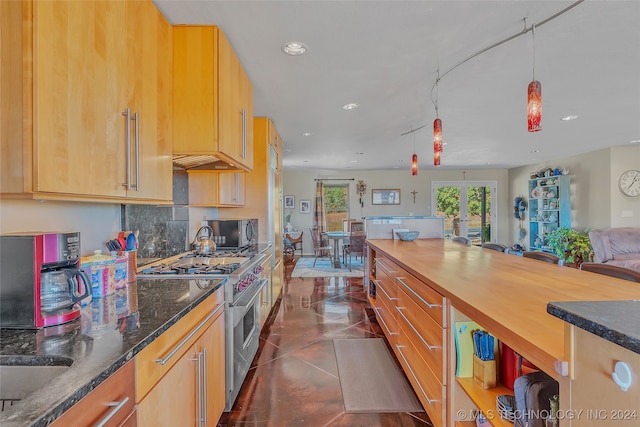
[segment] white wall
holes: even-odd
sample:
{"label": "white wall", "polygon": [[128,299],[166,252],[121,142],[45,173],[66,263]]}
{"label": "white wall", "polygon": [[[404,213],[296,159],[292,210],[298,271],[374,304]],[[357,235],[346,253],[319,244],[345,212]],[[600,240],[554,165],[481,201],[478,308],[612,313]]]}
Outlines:
{"label": "white wall", "polygon": [[[640,226],[640,197],[626,197],[618,190],[618,180],[621,173],[629,169],[640,169],[640,146],[633,147],[614,147],[547,162],[543,166],[554,168],[568,168],[572,179],[571,191],[572,195],[572,227],[578,229],[596,229],[627,226]],[[533,164],[524,167],[509,169],[510,200],[521,194],[529,200],[527,181],[530,177],[530,172],[534,171],[541,165]],[[515,218],[510,229],[510,237],[513,241],[517,231]],[[631,212],[632,217],[622,217],[622,211]],[[528,223],[524,226],[528,231]]]}
{"label": "white wall", "polygon": [[104,204],[69,202],[5,199],[0,201],[0,233],[17,232],[38,232],[79,231],[81,235],[81,255],[91,255],[95,249],[107,250],[103,243],[116,236],[120,229],[121,219],[120,204]]}
{"label": "white wall", "polygon": [[[458,171],[446,170],[420,170],[417,176],[411,176],[410,170],[380,170],[376,171],[364,170],[342,171],[344,170],[302,171],[289,169],[283,172],[283,196],[291,195],[295,197],[296,208],[292,211],[291,224],[296,228],[304,232],[303,239],[303,253],[313,254],[312,242],[309,236],[309,229],[312,225],[316,178],[341,179],[355,178],[353,181],[324,181],[328,184],[349,184],[350,208],[351,218],[360,218],[364,216],[395,215],[431,215],[431,181],[495,180],[498,184],[498,241],[508,243],[509,236],[508,219],[511,215],[508,186],[508,171],[504,169]],[[401,189],[401,205],[371,205],[371,189]],[[363,180],[367,186],[367,192],[363,197],[364,207],[359,206],[359,198],[355,189],[358,180]],[[299,213],[300,200],[311,200],[312,213],[308,214]],[[417,192],[414,204],[412,191]]]}
{"label": "white wall", "polygon": [[611,218],[611,227],[628,227],[632,226],[636,227],[640,226],[640,197],[633,197],[625,196],[619,189],[619,177],[625,171],[631,169],[640,170],[640,145],[633,147],[621,147],[612,149],[610,171],[611,169],[611,180],[610,184],[611,198],[610,212]]}

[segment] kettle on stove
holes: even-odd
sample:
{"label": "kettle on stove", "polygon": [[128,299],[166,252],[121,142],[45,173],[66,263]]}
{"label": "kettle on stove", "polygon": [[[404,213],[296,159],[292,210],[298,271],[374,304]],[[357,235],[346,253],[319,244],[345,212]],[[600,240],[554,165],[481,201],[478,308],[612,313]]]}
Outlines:
{"label": "kettle on stove", "polygon": [[[213,239],[213,230],[210,226],[206,225],[200,227],[196,233],[192,246],[193,250],[198,254],[203,255],[209,254],[215,252],[216,248],[216,245]],[[207,234],[202,236],[199,234],[205,229],[207,230]]]}

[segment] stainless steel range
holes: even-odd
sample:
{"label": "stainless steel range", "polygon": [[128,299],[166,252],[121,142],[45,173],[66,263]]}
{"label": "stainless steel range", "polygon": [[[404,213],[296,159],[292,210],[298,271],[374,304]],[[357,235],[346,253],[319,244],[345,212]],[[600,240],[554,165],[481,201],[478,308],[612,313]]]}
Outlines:
{"label": "stainless steel range", "polygon": [[262,268],[261,261],[265,258],[265,254],[256,254],[247,249],[236,251],[218,251],[204,255],[191,252],[185,253],[153,263],[145,267],[138,273],[138,277],[147,279],[165,277],[191,279],[197,278],[202,279],[226,277],[227,281],[224,288],[225,302],[225,350],[226,396],[225,411],[231,410],[254,357],[258,349],[260,330],[260,307],[259,294],[267,284],[267,280],[261,278]]}

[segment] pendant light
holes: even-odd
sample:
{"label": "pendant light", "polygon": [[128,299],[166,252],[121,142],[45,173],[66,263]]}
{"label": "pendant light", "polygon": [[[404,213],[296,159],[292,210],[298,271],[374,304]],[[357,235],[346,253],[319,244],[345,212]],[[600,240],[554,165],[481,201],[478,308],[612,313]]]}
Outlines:
{"label": "pendant light", "polygon": [[436,112],[436,118],[433,125],[434,129],[434,166],[440,166],[440,160],[441,154],[443,150],[442,129],[442,122],[439,117],[438,110],[438,85],[440,77],[439,74],[439,69],[438,71],[438,77],[436,80],[436,99],[434,104]]}
{"label": "pendant light", "polygon": [[442,124],[441,119],[437,118],[434,121],[434,166],[440,166],[440,160],[441,154],[443,150],[442,133]]}
{"label": "pendant light", "polygon": [[528,132],[537,132],[541,130],[542,101],[541,94],[541,83],[535,79],[535,24],[532,25],[533,47],[533,77],[528,86],[528,103],[527,112]]}
{"label": "pendant light", "polygon": [[413,134],[414,148],[414,152],[412,156],[411,171],[412,176],[417,176],[418,172],[418,160],[417,155],[415,152],[415,133]]}

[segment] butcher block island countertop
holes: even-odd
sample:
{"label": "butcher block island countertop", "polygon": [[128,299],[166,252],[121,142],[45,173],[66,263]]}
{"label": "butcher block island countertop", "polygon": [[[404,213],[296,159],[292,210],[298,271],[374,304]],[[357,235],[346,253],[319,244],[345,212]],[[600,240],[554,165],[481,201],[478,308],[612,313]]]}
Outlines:
{"label": "butcher block island countertop", "polygon": [[640,294],[638,284],[606,276],[481,248],[452,242],[446,239],[417,239],[411,242],[386,239],[375,239],[367,240],[370,250],[386,256],[448,299],[449,305],[478,323],[496,337],[517,351],[540,368],[557,379],[562,376],[558,371],[566,370],[570,357],[565,350],[565,331],[571,331],[562,320],[547,313],[548,302],[569,301],[592,301],[635,300]]}

